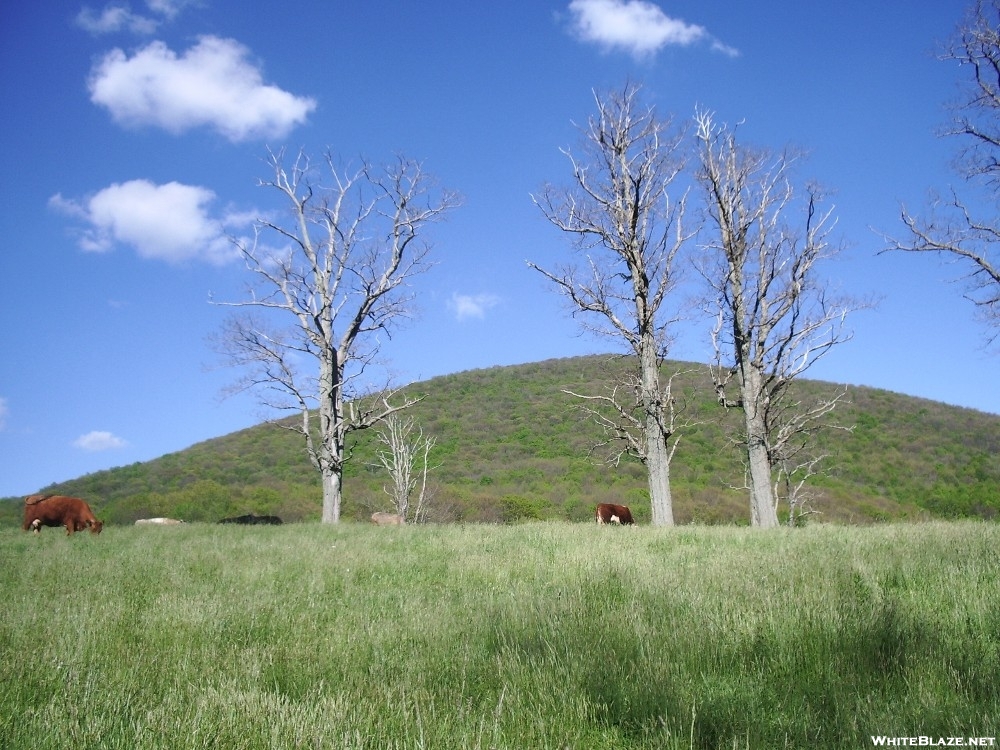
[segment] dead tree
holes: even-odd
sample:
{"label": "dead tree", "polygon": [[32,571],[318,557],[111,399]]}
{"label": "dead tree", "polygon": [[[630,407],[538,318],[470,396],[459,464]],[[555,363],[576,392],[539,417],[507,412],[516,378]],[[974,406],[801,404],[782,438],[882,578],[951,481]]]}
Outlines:
{"label": "dead tree", "polygon": [[584,128],[580,155],[564,150],[573,170],[573,186],[563,189],[547,185],[532,199],[552,224],[572,237],[584,263],[548,271],[529,261],[529,266],[543,274],[569,302],[584,329],[623,342],[635,357],[635,370],[628,388],[611,389],[609,394],[585,397],[603,402],[602,414],[611,414],[604,427],[647,467],[653,525],[674,524],[669,474],[677,440],[669,378],[665,383],[660,372],[668,347],[671,319],[666,303],[676,283],[674,260],[687,239],[683,224],[686,194],[674,184],[683,169],[682,134],[640,102],[639,87],[630,84],[621,92],[595,96],[597,111]]}
{"label": "dead tree", "polygon": [[829,457],[825,454],[814,456],[806,456],[800,460],[786,459],[780,462],[776,469],[774,490],[777,503],[783,496],[788,508],[788,517],[786,523],[789,528],[802,525],[807,517],[819,512],[810,505],[814,494],[808,485],[809,480],[818,473],[818,465]]}
{"label": "dead tree", "polygon": [[420,522],[424,520],[431,497],[427,485],[428,473],[436,467],[430,465],[429,456],[436,443],[434,438],[425,435],[422,428],[416,427],[413,417],[402,418],[398,413],[386,418],[377,433],[377,439],[381,446],[376,453],[379,463],[389,475],[390,484],[383,489],[391,500],[397,514],[407,522]]}
{"label": "dead tree", "polygon": [[[695,117],[700,168],[697,175],[704,197],[709,231],[704,235],[701,271],[709,286],[717,319],[712,335],[716,356],[711,371],[720,405],[741,410],[743,421],[742,443],[745,453],[752,525],[767,528],[778,526],[777,503],[772,473],[787,465],[845,395],[846,389],[808,405],[790,396],[789,385],[834,346],[850,338],[843,325],[855,302],[834,299],[819,276],[818,262],[836,252],[829,244],[832,210],[819,212],[820,194],[814,186],[807,187],[804,200],[798,202],[789,178],[794,155],[757,151],[738,144],[735,131],[716,124],[710,114],[701,110]],[[801,228],[792,228],[792,213],[800,210]]]}
{"label": "dead tree", "polygon": [[343,465],[350,458],[347,438],[351,432],[371,427],[414,402],[412,397],[399,397],[397,390],[373,378],[383,338],[390,336],[397,322],[411,313],[412,296],[406,282],[429,268],[429,246],[424,240],[425,229],[459,203],[456,195],[436,189],[420,164],[401,157],[382,169],[365,162],[355,169],[342,168],[329,152],[319,168],[301,151],[288,168],[282,153],[268,153],[273,177],[259,184],[278,193],[289,211],[286,221],[270,217],[258,220],[253,240],[236,242],[254,279],[244,301],[221,303],[246,310],[228,319],[219,344],[232,363],[248,371],[236,387],[255,390],[266,408],[298,414],[296,420],[279,422],[302,435],[308,456],[322,477],[322,522],[337,523],[341,514]]}
{"label": "dead tree", "polygon": [[[962,98],[953,105],[954,118],[943,134],[956,137],[962,144],[957,163],[958,171],[972,190],[984,196],[983,208],[974,208],[974,203],[954,189],[946,196],[936,196],[923,216],[917,216],[902,208],[901,219],[909,234],[905,239],[887,238],[887,250],[939,254],[954,260],[965,270],[968,299],[973,302],[987,329],[987,342],[992,345],[1000,336],[1000,220],[994,213],[1000,193],[1000,0],[977,1],[954,39],[942,55],[942,59],[957,62],[972,74]],[[994,210],[984,216],[985,206]]]}

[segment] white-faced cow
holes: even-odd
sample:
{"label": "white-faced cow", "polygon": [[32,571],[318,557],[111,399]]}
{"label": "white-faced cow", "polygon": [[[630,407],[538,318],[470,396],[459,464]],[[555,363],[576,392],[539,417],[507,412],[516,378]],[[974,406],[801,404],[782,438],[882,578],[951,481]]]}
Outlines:
{"label": "white-faced cow", "polygon": [[381,512],[372,513],[371,520],[372,523],[378,526],[385,526],[404,525],[405,522],[401,515]]}
{"label": "white-faced cow", "polygon": [[635,523],[629,508],[623,505],[604,503],[596,505],[596,520],[597,524],[610,524],[631,525]]}
{"label": "white-faced cow", "polygon": [[104,524],[97,519],[87,503],[79,498],[56,495],[30,495],[25,500],[24,521],[22,527],[25,531],[31,530],[38,534],[42,526],[56,527],[65,526],[67,530],[67,535],[89,528],[93,534],[100,534]]}

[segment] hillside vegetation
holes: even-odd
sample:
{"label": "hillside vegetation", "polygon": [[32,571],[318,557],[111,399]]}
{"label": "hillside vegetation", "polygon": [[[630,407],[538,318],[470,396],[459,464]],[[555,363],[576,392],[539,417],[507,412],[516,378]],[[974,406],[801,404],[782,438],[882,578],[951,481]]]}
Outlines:
{"label": "hillside vegetation", "polygon": [[[432,455],[435,496],[431,520],[505,522],[529,519],[590,519],[595,502],[614,501],[631,505],[641,523],[649,519],[644,468],[635,461],[623,461],[617,468],[603,464],[590,452],[601,432],[580,410],[578,401],[561,390],[600,394],[609,371],[624,365],[622,360],[602,355],[462,372],[411,385],[407,391],[425,396],[412,412],[418,424],[438,441]],[[1000,417],[871,388],[851,388],[848,402],[835,412],[834,421],[853,430],[831,430],[819,437],[821,451],[828,454],[824,474],[813,479],[815,520],[845,522],[927,518],[994,517],[1000,509]],[[154,460],[89,475],[39,490],[84,496],[108,523],[129,523],[140,517],[164,515],[202,522],[244,512],[275,514],[292,521],[318,518],[321,498],[318,478],[295,433],[265,424],[211,440]],[[683,370],[676,393],[687,417],[699,424],[684,432],[671,469],[677,523],[746,523],[748,515],[745,491],[732,488],[744,482],[740,453],[731,441],[740,417],[718,407],[705,366],[671,363],[668,371]],[[375,509],[387,509],[384,473],[375,467],[373,434],[359,432],[345,480],[344,519],[364,519]],[[797,394],[806,400],[832,392],[832,384],[803,380]],[[2,503],[2,521],[16,521],[21,511],[19,502]]]}

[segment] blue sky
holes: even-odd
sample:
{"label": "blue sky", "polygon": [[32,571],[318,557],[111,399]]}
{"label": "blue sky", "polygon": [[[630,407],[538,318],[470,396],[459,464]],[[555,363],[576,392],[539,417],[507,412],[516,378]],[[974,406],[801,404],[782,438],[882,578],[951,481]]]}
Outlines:
{"label": "blue sky", "polygon": [[[607,351],[611,344],[582,337],[557,296],[524,261],[550,266],[569,258],[570,246],[543,218],[528,196],[545,182],[566,183],[569,163],[558,149],[578,143],[576,128],[594,109],[592,92],[640,81],[647,102],[683,121],[700,105],[739,127],[745,142],[775,148],[796,144],[811,153],[797,175],[833,190],[842,256],[824,269],[845,293],[879,296],[880,308],[853,316],[854,338],[810,371],[810,377],[883,388],[1000,414],[996,355],[983,350],[985,335],[963,295],[959,269],[929,256],[877,255],[884,242],[873,229],[899,234],[899,204],[920,209],[930,190],[959,182],[949,168],[956,144],[934,134],[948,119],[943,104],[957,94],[960,70],[933,57],[964,15],[965,2],[938,0],[718,2],[591,0],[509,0],[505,2],[347,2],[308,0],[290,4],[221,0],[140,0],[108,4],[41,1],[0,5],[0,132],[5,148],[0,227],[0,496],[19,495],[92,471],[149,459],[257,423],[263,416],[251,397],[220,398],[239,373],[222,368],[208,341],[228,314],[208,299],[238,299],[247,277],[226,239],[247,230],[249,218],[282,207],[257,185],[268,147],[385,161],[400,153],[417,160],[444,185],[463,194],[465,203],[431,231],[437,267],[417,281],[419,315],[384,348],[400,383],[475,368]],[[673,357],[707,362],[710,351],[706,322],[691,317],[673,350]]]}

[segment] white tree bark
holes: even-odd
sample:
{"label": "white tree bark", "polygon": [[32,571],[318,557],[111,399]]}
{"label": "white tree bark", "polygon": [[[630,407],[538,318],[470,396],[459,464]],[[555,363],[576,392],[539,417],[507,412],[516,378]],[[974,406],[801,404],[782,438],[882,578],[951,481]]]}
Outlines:
{"label": "white tree bark", "polygon": [[328,153],[322,170],[316,169],[302,152],[287,169],[281,153],[269,154],[274,178],[260,183],[279,194],[291,212],[287,224],[268,217],[259,220],[253,242],[236,242],[256,283],[249,288],[246,301],[222,303],[246,311],[230,318],[219,341],[222,351],[247,372],[236,388],[255,390],[266,408],[299,414],[297,421],[278,423],[301,434],[310,459],[321,475],[323,523],[338,523],[341,513],[344,463],[349,459],[347,435],[354,431],[370,427],[415,402],[370,374],[380,355],[381,334],[390,335],[396,322],[410,313],[411,294],[407,290],[407,280],[428,269],[429,246],[422,241],[425,228],[459,203],[455,194],[435,190],[420,164],[400,158],[382,170],[366,163],[351,171],[341,168]]}
{"label": "white tree bark", "polygon": [[322,523],[330,524],[339,523],[341,510],[342,484],[342,472],[335,469],[331,466],[328,470],[322,471],[322,481],[323,497],[321,519]]}

